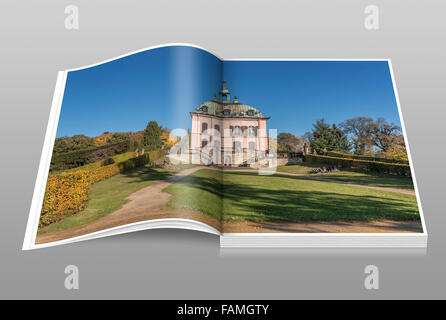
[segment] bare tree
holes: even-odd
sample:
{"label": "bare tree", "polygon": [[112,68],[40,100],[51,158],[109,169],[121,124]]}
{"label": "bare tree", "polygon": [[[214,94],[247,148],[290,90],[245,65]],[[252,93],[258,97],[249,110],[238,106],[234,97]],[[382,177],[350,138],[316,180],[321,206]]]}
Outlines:
{"label": "bare tree", "polygon": [[373,119],[368,117],[357,117],[345,120],[340,126],[344,131],[344,132],[350,136],[356,154],[364,154],[372,149],[373,144],[374,146],[373,136],[375,129],[375,125]]}

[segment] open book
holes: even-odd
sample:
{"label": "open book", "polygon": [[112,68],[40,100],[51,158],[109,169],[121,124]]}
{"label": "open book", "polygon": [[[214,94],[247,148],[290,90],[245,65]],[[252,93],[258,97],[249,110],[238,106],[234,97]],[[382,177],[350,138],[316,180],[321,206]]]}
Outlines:
{"label": "open book", "polygon": [[427,236],[415,176],[403,123],[390,60],[233,59],[225,60],[195,45],[171,44],[142,50],[82,68],[59,72],[54,95],[24,242],[23,249],[33,249],[135,231],[158,228],[180,228],[212,233],[219,236],[222,247],[427,247]]}

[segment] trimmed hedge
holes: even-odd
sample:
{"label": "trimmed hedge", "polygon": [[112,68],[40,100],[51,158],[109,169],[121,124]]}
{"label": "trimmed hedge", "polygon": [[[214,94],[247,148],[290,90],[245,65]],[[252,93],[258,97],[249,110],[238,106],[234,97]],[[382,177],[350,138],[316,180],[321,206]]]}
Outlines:
{"label": "trimmed hedge", "polygon": [[101,166],[106,166],[112,164],[116,163],[115,162],[113,158],[111,157],[109,158],[108,158],[104,160],[101,162]]}
{"label": "trimmed hedge", "polygon": [[331,165],[335,165],[348,168],[356,168],[375,172],[391,174],[405,176],[411,176],[410,166],[408,164],[388,163],[381,162],[375,161],[369,161],[357,159],[342,158],[326,156],[316,155],[306,155],[306,161],[316,163]]}
{"label": "trimmed hedge", "polygon": [[342,153],[334,151],[329,151],[324,154],[327,156],[339,158],[345,158],[362,160],[378,162],[391,163],[409,164],[409,162],[404,160],[382,158],[374,157],[349,154]]}
{"label": "trimmed hedge", "polygon": [[66,217],[77,213],[87,207],[89,186],[93,183],[97,182],[128,170],[143,166],[163,156],[164,152],[160,150],[148,152],[143,155],[120,162],[105,166],[101,166],[88,170],[69,170],[56,175],[52,175],[48,177],[39,223],[39,228],[46,226],[61,220]]}
{"label": "trimmed hedge", "polygon": [[91,163],[103,160],[115,155],[120,154],[127,152],[130,148],[129,142],[116,143],[118,144],[107,145],[75,151],[60,154],[58,153],[53,153],[50,166],[50,171],[56,171],[65,170],[82,166]]}
{"label": "trimmed hedge", "polygon": [[53,175],[61,174],[62,172],[66,173],[71,172],[76,172],[86,170],[90,171],[97,170],[98,168],[112,164],[112,161],[108,164],[104,164],[104,161],[107,161],[108,159],[112,159],[114,164],[122,162],[135,157],[137,153],[133,152],[127,152],[125,153],[116,155],[103,161],[99,161],[91,163],[88,164],[83,166],[70,169],[62,171],[51,172],[50,174],[55,174]]}

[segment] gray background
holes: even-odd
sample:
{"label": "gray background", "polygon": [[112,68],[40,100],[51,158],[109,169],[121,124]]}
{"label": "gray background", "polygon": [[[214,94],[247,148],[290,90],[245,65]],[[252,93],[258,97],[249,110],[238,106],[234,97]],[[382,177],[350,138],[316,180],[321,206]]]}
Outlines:
{"label": "gray background", "polygon": [[[1,152],[0,161],[0,297],[5,298],[445,298],[446,230],[446,217],[444,213],[444,161],[445,71],[444,49],[446,8],[443,1],[257,1],[74,1],[3,1],[0,5],[0,104],[1,108],[0,125]],[[168,42],[187,42],[202,46],[226,58],[392,58],[393,65],[429,233],[429,245],[425,255],[410,251],[324,250],[297,250],[273,252],[246,251],[236,254],[220,252],[218,237],[200,233],[177,230],[154,230],[29,252],[20,252],[54,88],[57,71],[89,64],[142,48]],[[367,31],[364,27],[364,7],[374,3],[380,7],[380,31]],[[364,266],[375,263],[380,269],[380,289],[375,291],[364,290]],[[80,12],[80,30],[70,32],[64,28],[64,7],[69,4],[78,5]],[[64,290],[64,267],[75,263],[80,269],[80,291]]]}

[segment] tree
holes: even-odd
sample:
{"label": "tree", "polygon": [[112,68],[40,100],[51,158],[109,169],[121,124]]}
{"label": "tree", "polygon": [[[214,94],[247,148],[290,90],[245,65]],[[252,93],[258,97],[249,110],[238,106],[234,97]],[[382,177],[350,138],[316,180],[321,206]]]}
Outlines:
{"label": "tree", "polygon": [[356,117],[347,120],[341,124],[345,132],[349,135],[353,145],[355,153],[362,155],[368,153],[374,153],[378,151],[384,155],[389,149],[398,144],[398,137],[401,131],[401,128],[393,123],[389,124],[382,118],[378,118],[375,122],[372,118],[364,117]]}
{"label": "tree", "polygon": [[[393,123],[389,124],[382,118],[378,118],[375,124],[373,124],[372,139],[374,144],[381,152],[385,153],[392,147],[396,145],[401,145],[398,140],[398,137],[401,132],[401,128]],[[404,146],[404,140],[403,143]]]}
{"label": "tree", "polygon": [[94,144],[94,146],[98,147],[101,146],[105,145],[108,141],[112,135],[112,133],[110,132],[104,132],[104,133],[98,136],[93,138]]}
{"label": "tree", "polygon": [[398,135],[400,136],[397,136],[393,144],[387,149],[384,155],[387,159],[392,159],[408,161],[408,156],[405,144],[404,138],[402,135]]}
{"label": "tree", "polygon": [[94,146],[94,142],[93,138],[88,137],[84,135],[75,135],[71,137],[64,137],[56,138],[54,145],[53,152],[56,153],[62,153],[80,150],[89,148]]}
{"label": "tree", "polygon": [[294,135],[290,133],[282,132],[284,133],[280,133],[277,137],[277,144],[278,152],[297,152],[302,150],[303,146],[303,144],[307,141],[302,137],[297,137]]}
{"label": "tree", "polygon": [[356,117],[354,118],[348,119],[340,125],[346,134],[350,136],[354,149],[354,153],[361,155],[372,152],[372,148],[374,144],[373,135],[376,129],[372,118],[364,117]]}
{"label": "tree", "polygon": [[161,138],[163,147],[168,150],[169,150],[180,140],[176,137],[171,136],[171,130],[167,129],[169,128],[163,128],[162,131]]}
{"label": "tree", "polygon": [[132,133],[130,137],[130,149],[131,151],[142,148],[144,143],[144,135],[145,131],[138,131],[133,133]]}
{"label": "tree", "polygon": [[161,135],[162,133],[162,128],[158,124],[156,121],[150,121],[147,126],[144,132],[144,145],[147,147],[148,151],[151,151],[160,149],[162,145]]}
{"label": "tree", "polygon": [[328,151],[332,151],[349,152],[350,146],[347,137],[344,132],[334,124],[331,127],[327,122],[326,124],[324,118],[316,121],[313,125],[313,130],[311,134],[305,133],[309,140],[312,148],[319,154],[324,153],[324,150]]}
{"label": "tree", "polygon": [[115,144],[119,143],[126,142],[130,144],[130,136],[133,134],[130,132],[114,132],[116,133],[112,133],[112,134],[107,140],[106,144]]}

